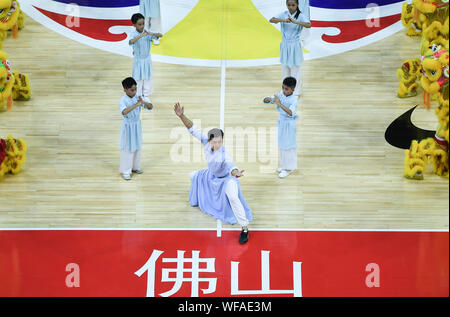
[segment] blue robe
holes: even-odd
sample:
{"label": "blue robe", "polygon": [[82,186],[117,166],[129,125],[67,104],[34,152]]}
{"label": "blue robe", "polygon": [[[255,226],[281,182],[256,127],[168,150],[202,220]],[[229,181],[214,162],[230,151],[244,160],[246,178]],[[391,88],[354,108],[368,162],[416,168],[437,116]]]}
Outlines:
{"label": "blue robe", "polygon": [[[158,37],[152,35],[148,35],[142,38],[141,38],[133,44],[129,43],[133,50],[133,57],[132,77],[136,80],[143,80],[150,79],[152,74],[152,63],[150,51],[151,49],[151,40]],[[135,30],[129,36],[130,40],[136,38],[142,34]]]}
{"label": "blue robe", "polygon": [[[287,97],[281,92],[275,95],[280,99],[281,104],[286,107],[292,112],[292,116],[291,116],[279,106],[276,108],[280,115],[277,122],[278,134],[278,145],[279,149],[283,150],[287,150],[297,148],[297,129],[296,124],[299,118],[296,113],[298,102],[298,97],[293,94]],[[272,100],[270,103],[275,104]]]}
{"label": "blue robe", "polygon": [[237,221],[225,192],[226,186],[229,181],[236,181],[238,186],[238,196],[244,208],[247,220],[252,221],[252,215],[251,210],[248,205],[243,196],[239,179],[232,176],[231,171],[236,168],[232,161],[231,157],[223,145],[218,151],[212,151],[206,135],[202,134],[199,129],[194,126],[188,130],[192,135],[201,141],[204,146],[204,154],[208,165],[207,169],[197,171],[192,178],[189,196],[190,205],[194,207],[198,206],[206,214],[229,224],[235,224]]}
{"label": "blue robe", "polygon": [[[303,54],[303,50],[301,46],[300,37],[303,26],[298,25],[293,23],[289,23],[281,22],[281,29],[282,41],[280,45],[280,63],[288,67],[300,66],[304,59]],[[298,22],[310,23],[310,21],[308,16],[302,13],[301,12],[296,20]],[[287,10],[276,16],[277,19],[287,19],[290,15],[289,11]],[[295,13],[291,17],[295,18]],[[309,9],[308,12],[309,15]]]}
{"label": "blue robe", "polygon": [[[137,107],[126,115],[122,115],[123,117],[120,134],[120,149],[124,151],[130,152],[134,152],[141,149],[142,145],[142,130],[140,117],[141,107],[143,107],[148,110],[152,110],[143,105],[139,107]],[[119,109],[121,114],[127,108],[137,103],[139,97],[137,94],[132,98],[125,94],[120,101]],[[151,103],[149,99],[145,97],[141,99],[146,102]]]}

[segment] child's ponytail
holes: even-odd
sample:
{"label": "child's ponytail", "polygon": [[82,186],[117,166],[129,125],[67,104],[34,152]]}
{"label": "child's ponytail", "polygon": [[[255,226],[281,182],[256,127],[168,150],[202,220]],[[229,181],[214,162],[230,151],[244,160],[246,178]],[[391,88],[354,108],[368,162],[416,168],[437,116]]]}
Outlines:
{"label": "child's ponytail", "polygon": [[[295,18],[295,19],[299,19],[298,18],[301,12],[299,8],[297,7]],[[298,1],[297,2],[298,4]]]}

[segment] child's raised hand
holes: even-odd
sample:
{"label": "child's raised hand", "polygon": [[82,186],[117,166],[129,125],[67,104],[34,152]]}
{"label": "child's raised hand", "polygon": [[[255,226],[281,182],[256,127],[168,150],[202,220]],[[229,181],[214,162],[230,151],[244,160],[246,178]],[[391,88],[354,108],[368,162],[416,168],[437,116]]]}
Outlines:
{"label": "child's raised hand", "polygon": [[273,101],[276,103],[279,103],[280,101],[280,100],[277,95],[274,95]]}
{"label": "child's raised hand", "polygon": [[181,107],[179,103],[177,103],[179,102],[175,103],[174,108],[174,112],[175,112],[177,116],[181,117],[184,113],[184,107]]}

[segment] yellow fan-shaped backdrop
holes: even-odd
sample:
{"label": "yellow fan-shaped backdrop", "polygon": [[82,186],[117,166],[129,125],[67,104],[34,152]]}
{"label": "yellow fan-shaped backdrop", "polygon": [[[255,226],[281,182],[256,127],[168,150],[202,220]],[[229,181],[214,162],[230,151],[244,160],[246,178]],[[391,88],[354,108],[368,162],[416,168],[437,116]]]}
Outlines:
{"label": "yellow fan-shaped backdrop", "polygon": [[273,26],[266,19],[256,8],[250,0],[200,0],[191,12],[179,23],[163,36],[161,45],[152,48],[152,53],[161,55],[184,58],[218,60],[224,59],[229,60],[260,59],[278,57],[281,38],[280,32]]}

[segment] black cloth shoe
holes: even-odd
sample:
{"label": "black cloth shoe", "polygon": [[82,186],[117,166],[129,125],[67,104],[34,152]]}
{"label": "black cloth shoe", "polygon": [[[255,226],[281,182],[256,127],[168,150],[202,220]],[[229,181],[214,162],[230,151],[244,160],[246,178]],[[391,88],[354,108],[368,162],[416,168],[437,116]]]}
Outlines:
{"label": "black cloth shoe", "polygon": [[247,231],[242,230],[240,235],[239,242],[241,244],[246,244],[244,243],[248,242],[248,240],[249,232]]}

